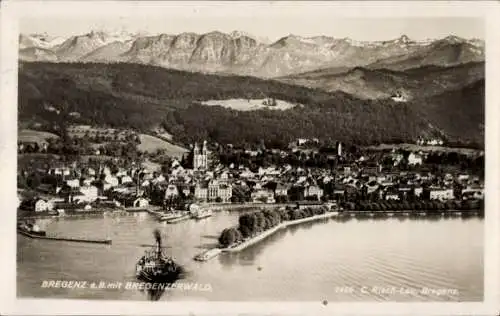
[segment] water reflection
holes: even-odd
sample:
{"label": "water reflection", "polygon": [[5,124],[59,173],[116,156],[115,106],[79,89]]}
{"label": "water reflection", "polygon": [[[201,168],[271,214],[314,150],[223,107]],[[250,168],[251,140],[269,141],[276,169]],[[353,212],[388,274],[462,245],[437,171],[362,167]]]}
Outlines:
{"label": "water reflection", "polygon": [[196,249],[207,250],[211,249],[216,248],[219,246],[219,236],[215,235],[214,235],[204,234],[206,235],[201,235],[200,238],[202,241],[199,246],[195,246]]}
{"label": "water reflection", "polygon": [[318,226],[323,224],[327,224],[330,220],[329,218],[324,218],[326,219],[314,220],[316,221],[307,222],[296,225],[291,226],[286,228],[292,235],[296,233],[297,231],[302,230],[307,230],[312,228],[313,227]]}
{"label": "water reflection", "polygon": [[147,292],[148,299],[152,301],[157,301],[162,297],[165,292],[165,288],[162,287],[158,289],[150,289],[146,290]]}
{"label": "water reflection", "polygon": [[191,274],[186,268],[182,266],[182,273],[175,277],[169,278],[168,280],[164,280],[164,282],[152,282],[146,281],[142,283],[139,292],[146,294],[148,300],[157,301],[161,299],[168,291],[170,289],[174,286],[174,284],[188,278]]}
{"label": "water reflection", "polygon": [[239,259],[237,258],[239,254],[237,253],[222,253],[222,254],[218,256],[219,263],[226,269],[231,269],[237,261]]}

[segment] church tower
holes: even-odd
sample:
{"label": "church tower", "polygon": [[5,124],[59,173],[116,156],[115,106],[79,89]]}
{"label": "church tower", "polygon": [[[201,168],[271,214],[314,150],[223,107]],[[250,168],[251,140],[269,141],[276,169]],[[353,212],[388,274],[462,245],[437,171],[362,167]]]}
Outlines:
{"label": "church tower", "polygon": [[207,141],[204,141],[201,150],[197,143],[195,143],[193,151],[193,169],[198,170],[203,169],[207,169],[208,167],[208,156]]}

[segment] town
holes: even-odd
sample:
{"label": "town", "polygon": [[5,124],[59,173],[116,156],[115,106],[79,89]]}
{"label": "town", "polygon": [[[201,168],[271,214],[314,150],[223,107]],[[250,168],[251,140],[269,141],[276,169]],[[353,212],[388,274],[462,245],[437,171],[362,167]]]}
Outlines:
{"label": "town", "polygon": [[[111,208],[140,209],[171,206],[178,210],[185,210],[192,203],[216,205],[267,204],[281,204],[301,202],[334,202],[344,205],[352,201],[358,209],[365,202],[460,202],[451,207],[460,208],[465,202],[484,200],[484,152],[441,151],[434,145],[427,151],[423,139],[419,139],[414,151],[394,147],[382,149],[357,147],[336,141],[328,143],[317,139],[296,139],[286,148],[267,148],[263,142],[260,146],[248,147],[211,143],[201,140],[176,157],[167,155],[162,148],[150,153],[137,150],[140,137],[133,131],[113,130],[106,134],[87,127],[72,126],[66,129],[67,134],[59,139],[51,138],[40,142],[21,138],[18,143],[19,160],[18,175],[18,206],[22,214],[60,214],[70,212],[93,212]],[[430,140],[431,145],[442,144],[441,140]],[[410,203],[407,208],[418,208]]]}

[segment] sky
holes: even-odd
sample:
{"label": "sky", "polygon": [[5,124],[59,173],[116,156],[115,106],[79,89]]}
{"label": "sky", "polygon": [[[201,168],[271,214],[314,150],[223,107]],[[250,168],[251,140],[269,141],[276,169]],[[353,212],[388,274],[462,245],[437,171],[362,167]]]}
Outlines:
{"label": "sky", "polygon": [[445,37],[451,35],[467,38],[485,38],[484,20],[480,18],[451,16],[439,17],[432,16],[424,17],[362,17],[342,17],[328,12],[328,8],[293,8],[288,11],[279,11],[269,7],[247,8],[239,8],[213,5],[209,8],[195,7],[173,7],[168,10],[148,11],[148,14],[127,12],[126,14],[104,15],[98,16],[99,12],[66,17],[37,15],[20,19],[20,32],[25,34],[36,33],[47,33],[53,36],[67,36],[87,33],[93,30],[140,32],[152,34],[176,34],[184,32],[204,33],[216,30],[227,33],[237,30],[245,32],[261,39],[266,38],[273,41],[290,34],[302,36],[315,36],[322,35],[340,38],[347,37],[361,41],[388,40],[396,38],[404,34],[412,39],[419,40]]}

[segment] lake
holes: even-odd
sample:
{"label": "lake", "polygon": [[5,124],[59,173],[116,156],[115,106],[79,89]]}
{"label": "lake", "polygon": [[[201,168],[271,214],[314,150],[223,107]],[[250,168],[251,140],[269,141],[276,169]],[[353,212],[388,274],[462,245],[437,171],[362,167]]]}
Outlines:
{"label": "lake", "polygon": [[[218,236],[224,228],[236,225],[240,212],[221,211],[208,218],[199,221],[191,220],[170,225],[156,222],[154,218],[144,212],[126,215],[108,215],[100,218],[43,220],[39,223],[49,232],[74,237],[112,238],[113,245],[84,244],[30,239],[18,234],[17,245],[17,297],[31,297],[122,300],[158,300],[259,301],[324,301],[335,302],[370,301],[483,301],[483,282],[484,220],[480,218],[358,219],[343,220],[331,219],[302,224],[279,231],[260,243],[238,253],[225,253],[207,262],[194,262],[193,257],[204,250],[216,246]],[[147,291],[139,289],[125,288],[127,282],[135,282],[134,265],[146,248],[140,245],[154,243],[153,232],[158,227],[166,237],[167,251],[189,271],[184,279],[177,282],[186,286],[196,284],[199,289],[173,288],[162,291]],[[123,284],[120,288],[93,289],[89,288],[42,288],[42,282],[50,280],[101,282],[108,284]]]}

